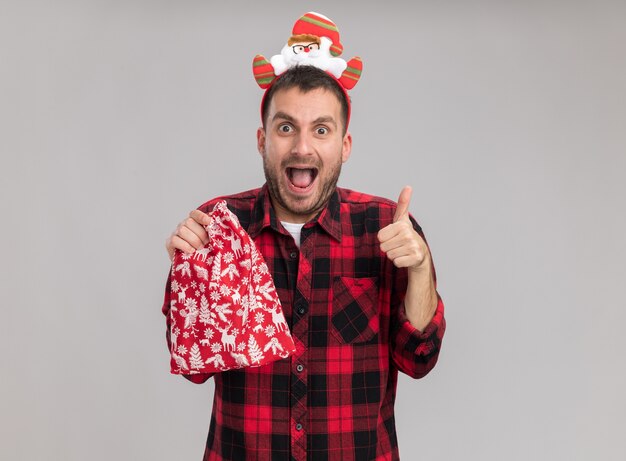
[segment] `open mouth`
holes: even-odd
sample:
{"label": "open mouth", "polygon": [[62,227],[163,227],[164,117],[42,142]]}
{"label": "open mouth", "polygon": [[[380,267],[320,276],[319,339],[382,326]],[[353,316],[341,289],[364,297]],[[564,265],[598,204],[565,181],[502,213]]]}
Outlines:
{"label": "open mouth", "polygon": [[299,189],[304,191],[310,187],[316,179],[318,172],[317,168],[290,168],[292,167],[286,169],[286,173],[290,183],[294,188]]}

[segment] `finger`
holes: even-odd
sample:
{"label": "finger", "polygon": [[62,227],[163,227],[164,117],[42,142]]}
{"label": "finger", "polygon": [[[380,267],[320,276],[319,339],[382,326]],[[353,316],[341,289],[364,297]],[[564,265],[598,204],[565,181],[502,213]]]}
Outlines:
{"label": "finger", "polygon": [[418,245],[414,242],[410,242],[397,246],[386,251],[385,252],[389,259],[395,259],[399,257],[406,256],[414,257],[416,261],[423,259],[424,253]]}
{"label": "finger", "polygon": [[209,239],[208,233],[207,229],[192,218],[188,217],[187,219],[180,223],[177,230],[183,228],[181,227],[186,227],[190,230],[200,238],[204,244],[208,243]]}
{"label": "finger", "polygon": [[186,253],[189,254],[193,253],[196,249],[187,242],[178,236],[174,234],[168,239],[166,244],[166,248],[170,257],[170,260],[173,260],[175,251],[177,249]]}
{"label": "finger", "polygon": [[409,253],[406,247],[402,246],[387,251],[385,252],[388,259],[392,260],[392,261],[400,257],[407,256],[409,256]]}
{"label": "finger", "polygon": [[398,221],[400,222],[395,222],[386,226],[377,233],[378,238],[381,243],[390,240],[395,237],[403,233],[410,235],[413,230],[412,224],[408,221]]}
{"label": "finger", "polygon": [[414,256],[401,256],[396,258],[392,261],[395,266],[399,268],[406,267],[410,267],[415,265],[416,261]]}
{"label": "finger", "polygon": [[380,243],[380,250],[388,254],[392,251],[404,247],[410,247],[410,240],[399,235],[387,241]]}
{"label": "finger", "polygon": [[402,190],[399,197],[397,206],[396,211],[394,215],[393,222],[395,223],[406,215],[408,218],[408,213],[412,192],[411,186],[405,186]]}
{"label": "finger", "polygon": [[208,235],[204,229],[196,223],[196,224],[200,229],[195,228],[191,229],[185,225],[180,226],[174,234],[195,249],[199,249],[203,247],[208,240]]}
{"label": "finger", "polygon": [[209,216],[201,211],[196,209],[197,210],[192,210],[189,215],[190,219],[191,218],[199,224],[203,226],[205,226],[209,225],[210,221],[210,220]]}

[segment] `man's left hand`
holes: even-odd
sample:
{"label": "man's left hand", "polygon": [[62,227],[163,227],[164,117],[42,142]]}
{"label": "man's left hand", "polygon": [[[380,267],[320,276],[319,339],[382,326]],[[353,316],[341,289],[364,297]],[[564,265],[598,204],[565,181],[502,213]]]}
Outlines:
{"label": "man's left hand", "polygon": [[412,191],[410,187],[406,185],[401,192],[398,200],[398,204],[392,223],[379,231],[378,236],[381,249],[393,263],[397,267],[408,267],[408,282],[406,295],[404,301],[406,315],[411,324],[421,333],[431,321],[434,315],[437,305],[437,296],[434,283],[430,252],[425,242],[415,230],[410,219],[408,210]]}
{"label": "man's left hand", "polygon": [[378,232],[378,238],[380,242],[380,248],[393,263],[397,267],[407,267],[410,272],[430,272],[431,267],[430,258],[430,253],[426,244],[419,234],[414,229],[409,217],[409,207],[412,191],[411,186],[405,186],[401,192],[398,201],[398,205],[393,219],[393,223],[385,227]]}

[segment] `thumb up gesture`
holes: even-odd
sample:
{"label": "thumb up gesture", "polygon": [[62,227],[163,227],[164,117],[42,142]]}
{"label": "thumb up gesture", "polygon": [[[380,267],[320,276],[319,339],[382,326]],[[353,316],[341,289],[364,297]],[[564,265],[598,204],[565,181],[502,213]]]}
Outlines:
{"label": "thumb up gesture", "polygon": [[412,194],[412,190],[410,186],[405,186],[401,192],[398,201],[398,205],[393,219],[393,223],[386,226],[378,232],[378,239],[380,243],[380,248],[393,263],[397,267],[404,267],[408,268],[410,272],[430,271],[430,253],[426,244],[419,234],[414,229],[409,217],[409,206]]}

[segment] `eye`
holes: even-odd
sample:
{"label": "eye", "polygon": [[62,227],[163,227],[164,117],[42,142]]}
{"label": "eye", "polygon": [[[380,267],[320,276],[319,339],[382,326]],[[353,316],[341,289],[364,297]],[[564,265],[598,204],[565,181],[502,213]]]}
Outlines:
{"label": "eye", "polygon": [[294,53],[296,54],[300,53],[304,51],[304,46],[302,45],[294,45],[292,48]]}
{"label": "eye", "polygon": [[324,135],[328,134],[329,131],[328,128],[324,127],[319,127],[317,128],[316,129],[316,134],[320,135]]}
{"label": "eye", "polygon": [[308,46],[310,50],[318,50],[320,49],[319,44],[315,43],[312,43],[308,45]]}
{"label": "eye", "polygon": [[287,124],[282,124],[278,126],[278,131],[282,133],[289,133],[293,131],[293,127],[291,125]]}

